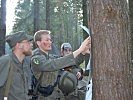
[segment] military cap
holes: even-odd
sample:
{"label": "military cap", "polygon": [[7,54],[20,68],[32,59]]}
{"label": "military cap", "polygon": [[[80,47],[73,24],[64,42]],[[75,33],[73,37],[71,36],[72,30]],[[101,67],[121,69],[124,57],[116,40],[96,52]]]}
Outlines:
{"label": "military cap", "polygon": [[6,41],[9,45],[11,48],[15,46],[17,44],[15,43],[20,43],[21,41],[26,40],[30,41],[33,40],[33,37],[29,35],[27,35],[24,31],[20,31],[18,32],[17,32],[14,34],[7,36]]}
{"label": "military cap", "polygon": [[61,49],[68,49],[72,50],[72,48],[70,44],[71,43],[64,43],[61,45]]}

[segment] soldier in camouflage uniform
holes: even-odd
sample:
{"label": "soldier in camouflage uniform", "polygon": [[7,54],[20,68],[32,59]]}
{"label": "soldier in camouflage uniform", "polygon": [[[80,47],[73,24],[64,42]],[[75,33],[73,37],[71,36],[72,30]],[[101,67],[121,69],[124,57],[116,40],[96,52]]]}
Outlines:
{"label": "soldier in camouflage uniform", "polygon": [[[55,83],[58,73],[58,70],[69,66],[79,64],[83,62],[84,55],[83,54],[87,53],[90,47],[89,42],[90,44],[90,38],[87,38],[82,44],[79,49],[75,51],[71,54],[68,55],[64,57],[58,58],[55,59],[55,57],[50,55],[49,52],[51,50],[51,46],[52,42],[51,40],[50,31],[46,30],[39,30],[41,31],[37,31],[34,36],[34,41],[36,44],[38,48],[33,53],[31,61],[32,61],[32,67],[34,75],[38,78],[40,77],[41,73],[43,73],[43,75],[41,79],[41,86],[45,86],[52,85]],[[64,100],[64,96],[60,90],[59,89],[57,85],[54,89],[53,93],[50,96],[46,97],[40,95],[39,98],[39,100]],[[79,56],[81,57],[76,57]]]}
{"label": "soldier in camouflage uniform", "polygon": [[[10,47],[12,48],[12,52],[8,54],[1,57],[0,60],[0,100],[4,100],[4,96],[7,96],[8,100],[29,100],[29,98],[27,94],[28,91],[27,90],[28,87],[27,82],[28,81],[27,78],[28,77],[25,71],[27,70],[28,65],[25,65],[25,60],[24,60],[26,56],[28,56],[32,54],[32,41],[31,43],[32,37],[25,34],[25,32],[20,31],[22,32],[18,32],[15,34],[11,35],[7,38],[7,42],[8,42]],[[7,90],[7,86],[9,87]],[[8,74],[11,73],[13,74]]]}
{"label": "soldier in camouflage uniform", "polygon": [[[80,66],[72,65],[74,66],[70,66],[66,68],[63,69],[66,70],[70,72],[75,75],[75,76],[77,79],[77,81],[82,79],[83,77],[83,71],[81,67]],[[72,48],[70,44],[71,43],[63,43],[61,46],[61,52],[62,56],[65,56],[72,53]],[[75,89],[72,93],[69,93],[69,94],[65,96],[65,100],[71,100],[69,99],[76,100],[80,100],[78,97],[79,93],[78,95],[78,83]],[[84,100],[83,97],[82,100]]]}

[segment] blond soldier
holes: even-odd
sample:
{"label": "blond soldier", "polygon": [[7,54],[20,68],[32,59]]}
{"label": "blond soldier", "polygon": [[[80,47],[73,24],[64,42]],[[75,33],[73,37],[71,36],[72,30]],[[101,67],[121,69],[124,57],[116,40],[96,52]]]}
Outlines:
{"label": "blond soldier", "polygon": [[[46,87],[49,85],[53,86],[56,81],[56,79],[58,75],[58,70],[69,66],[78,64],[82,63],[84,55],[83,54],[87,53],[90,47],[89,42],[90,44],[90,38],[87,38],[82,44],[79,49],[78,49],[71,54],[68,55],[64,57],[59,58],[55,58],[52,56],[50,56],[49,52],[51,49],[52,39],[51,41],[50,31],[46,30],[39,30],[41,31],[37,31],[34,36],[34,41],[36,44],[38,48],[35,50],[32,56],[32,62],[33,72],[35,76],[39,79],[40,75],[42,75],[41,80],[41,86]],[[46,96],[39,95],[39,100],[64,100],[64,96],[56,84],[52,93],[52,94],[46,97]],[[77,58],[76,58],[77,56],[81,56]],[[41,74],[42,73],[44,74]]]}

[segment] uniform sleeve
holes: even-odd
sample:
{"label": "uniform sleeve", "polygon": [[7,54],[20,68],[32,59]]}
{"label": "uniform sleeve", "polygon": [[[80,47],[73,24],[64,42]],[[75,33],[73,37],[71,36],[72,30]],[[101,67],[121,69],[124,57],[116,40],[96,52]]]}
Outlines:
{"label": "uniform sleeve", "polygon": [[83,54],[79,54],[75,59],[76,66],[78,66],[82,63],[83,63],[85,56]]}
{"label": "uniform sleeve", "polygon": [[73,54],[71,54],[69,55],[55,59],[45,59],[47,58],[43,55],[37,55],[33,56],[31,60],[33,68],[35,69],[33,70],[40,71],[49,71],[47,72],[51,71],[55,71],[69,66],[76,65],[75,60],[73,56]]}
{"label": "uniform sleeve", "polygon": [[1,64],[0,69],[0,87],[4,85],[7,79],[10,66],[10,62],[8,58],[10,57],[6,56],[8,57],[4,56],[0,58],[0,66]]}

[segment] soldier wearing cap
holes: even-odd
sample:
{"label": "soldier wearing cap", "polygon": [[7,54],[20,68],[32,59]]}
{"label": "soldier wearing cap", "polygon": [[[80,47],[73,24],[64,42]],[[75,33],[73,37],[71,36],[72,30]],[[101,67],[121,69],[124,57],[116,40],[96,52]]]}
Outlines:
{"label": "soldier wearing cap", "polygon": [[28,56],[32,54],[32,41],[31,43],[32,37],[28,35],[24,32],[22,31],[20,31],[12,35],[8,36],[9,37],[5,40],[7,41],[12,50],[12,52],[8,54],[1,57],[0,60],[0,93],[0,100],[4,100],[4,96],[5,97],[9,100],[29,100],[29,98],[27,94],[28,91],[27,90],[28,86],[27,81],[27,77],[28,77],[25,71],[26,71],[28,65],[29,64],[25,65],[25,60],[24,60],[26,56]]}
{"label": "soldier wearing cap", "polygon": [[[83,71],[81,67],[80,66],[72,65],[74,66],[69,66],[66,68],[63,69],[68,72],[66,73],[69,74],[74,74],[72,75],[68,78],[72,78],[72,81],[74,85],[73,86],[67,84],[69,84],[70,83],[64,84],[60,84],[62,85],[58,88],[62,88],[61,89],[64,93],[66,96],[65,95],[65,100],[70,100],[71,99],[76,100],[80,100],[78,97],[79,93],[78,95],[78,80],[81,80],[83,76]],[[72,45],[71,47],[70,43],[63,43],[61,46],[61,55],[64,56],[65,56],[72,53]],[[62,80],[60,80],[60,83],[63,83],[64,79],[67,78],[65,74],[64,77],[62,74],[61,78],[62,76]],[[70,86],[71,88],[70,87],[71,91],[69,90],[68,92],[69,85]],[[75,78],[72,77],[76,77],[76,81]],[[83,100],[83,98],[81,99]]]}
{"label": "soldier wearing cap", "polygon": [[[43,86],[45,87],[49,85],[54,85],[55,81],[56,83],[56,77],[57,79],[59,69],[61,69],[69,66],[78,64],[82,63],[84,55],[82,54],[88,53],[88,49],[90,48],[89,41],[90,43],[90,38],[87,38],[82,44],[79,49],[78,49],[71,54],[68,55],[60,58],[55,58],[50,55],[49,52],[51,49],[52,39],[51,41],[50,31],[48,30],[40,30],[36,32],[34,36],[34,41],[36,44],[38,48],[34,51],[32,57],[31,62],[32,60],[32,66],[33,72],[36,78],[41,80],[41,86]],[[54,86],[54,90],[51,95],[50,95],[46,97],[41,95],[39,95],[39,100],[64,100],[64,96],[58,87],[57,85],[55,88]],[[42,72],[42,76],[41,79],[39,78],[41,74]],[[76,58],[77,56],[81,56],[77,58]]]}
{"label": "soldier wearing cap", "polygon": [[[65,56],[72,53],[72,47],[70,43],[63,43],[61,46],[61,55],[64,56]],[[67,71],[67,69],[72,71],[75,75],[76,75],[77,79],[81,79],[82,78],[81,74],[83,74],[83,71],[81,67],[80,66],[76,66],[70,67],[70,70],[69,68],[69,65],[68,68],[66,68]]]}

